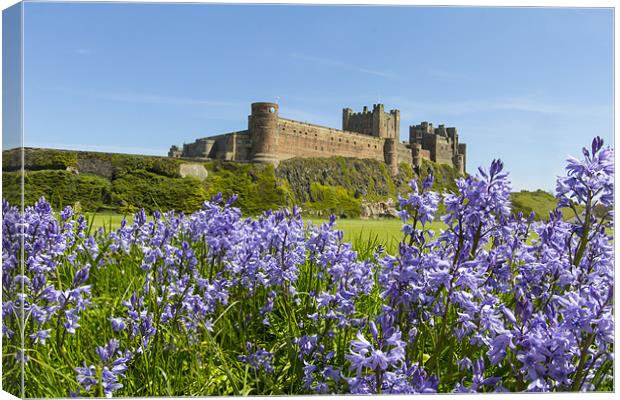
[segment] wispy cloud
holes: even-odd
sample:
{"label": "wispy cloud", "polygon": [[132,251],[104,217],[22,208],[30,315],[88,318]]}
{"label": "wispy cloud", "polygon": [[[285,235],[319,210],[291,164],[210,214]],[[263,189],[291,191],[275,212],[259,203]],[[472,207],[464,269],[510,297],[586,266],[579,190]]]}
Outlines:
{"label": "wispy cloud", "polygon": [[156,95],[139,93],[124,92],[122,93],[100,93],[96,94],[96,97],[106,100],[112,101],[149,104],[176,105],[190,105],[205,106],[228,107],[236,107],[242,104],[241,103],[230,101],[192,98]]}
{"label": "wispy cloud", "polygon": [[90,48],[79,48],[74,51],[77,53],[77,54],[85,56],[90,55],[92,55],[96,53],[94,49]]}
{"label": "wispy cloud", "polygon": [[291,56],[297,59],[308,61],[318,64],[351,71],[355,71],[361,73],[378,76],[383,78],[390,79],[396,79],[399,77],[391,71],[385,71],[367,68],[352,64],[347,63],[337,60],[327,58],[311,56],[297,53],[293,53]]}
{"label": "wispy cloud", "polygon": [[96,144],[76,143],[43,142],[29,142],[27,146],[32,147],[71,150],[85,151],[104,152],[129,154],[152,155],[163,155],[167,154],[167,149],[163,148],[154,148],[134,146],[120,146]]}
{"label": "wispy cloud", "polygon": [[401,118],[404,119],[431,113],[435,114],[439,112],[445,115],[457,115],[506,111],[563,116],[589,116],[593,118],[606,117],[611,111],[611,107],[600,105],[586,105],[542,98],[538,96],[529,95],[527,96],[514,96],[492,99],[477,99],[458,101],[413,102],[397,98],[385,99],[389,102],[393,102],[401,108]]}
{"label": "wispy cloud", "polygon": [[169,105],[176,105],[222,107],[247,107],[247,103],[234,100],[210,99],[187,97],[172,96],[159,94],[134,92],[132,91],[112,91],[108,92],[71,88],[61,86],[47,85],[37,87],[38,90],[49,90],[74,95],[116,102]]}
{"label": "wispy cloud", "polygon": [[471,77],[463,73],[456,71],[449,71],[444,69],[438,68],[429,68],[423,71],[430,77],[439,79],[444,80],[471,80]]}

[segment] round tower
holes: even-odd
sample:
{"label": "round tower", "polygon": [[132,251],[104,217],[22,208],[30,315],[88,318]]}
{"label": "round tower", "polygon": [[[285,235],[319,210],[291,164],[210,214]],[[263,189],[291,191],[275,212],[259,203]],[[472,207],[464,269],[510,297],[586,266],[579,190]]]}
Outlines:
{"label": "round tower", "polygon": [[390,175],[394,176],[398,174],[398,158],[396,146],[396,140],[392,138],[388,138],[390,139],[385,139],[384,146],[384,155],[385,163],[387,164]]}
{"label": "round tower", "polygon": [[278,103],[260,102],[251,104],[251,114],[249,120],[249,132],[252,143],[251,152],[251,158],[253,162],[268,163],[278,164],[278,134],[277,130],[278,114]]}
{"label": "round tower", "polygon": [[418,169],[421,167],[422,161],[421,151],[422,149],[422,145],[418,143],[413,142],[412,144],[411,142],[412,156],[412,160],[414,167]]}

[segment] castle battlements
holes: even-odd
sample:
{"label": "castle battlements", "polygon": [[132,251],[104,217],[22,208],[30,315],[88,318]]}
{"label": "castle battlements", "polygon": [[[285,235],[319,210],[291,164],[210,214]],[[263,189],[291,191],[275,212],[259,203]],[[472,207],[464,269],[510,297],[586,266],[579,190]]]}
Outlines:
{"label": "castle battlements", "polygon": [[261,102],[251,104],[251,113],[248,117],[248,129],[197,139],[194,143],[172,146],[168,154],[171,157],[197,159],[218,159],[245,162],[277,163],[282,160],[297,157],[328,157],[337,156],[376,159],[386,163],[392,175],[398,173],[398,164],[403,162],[411,164],[418,168],[424,158],[437,162],[451,165],[464,174],[466,145],[459,142],[456,128],[439,125],[435,129],[431,123],[425,122],[409,127],[409,141],[400,142],[400,111],[396,109],[385,112],[383,104],[374,104],[371,111],[366,105],[361,112],[355,112],[350,108],[343,108],[342,113],[342,130],[280,117],[278,103]]}

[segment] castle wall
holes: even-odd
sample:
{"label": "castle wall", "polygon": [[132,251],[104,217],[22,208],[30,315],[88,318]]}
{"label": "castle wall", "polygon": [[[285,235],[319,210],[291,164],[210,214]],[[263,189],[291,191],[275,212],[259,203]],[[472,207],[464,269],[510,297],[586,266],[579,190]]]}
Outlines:
{"label": "castle wall", "polygon": [[397,143],[397,146],[398,163],[406,163],[411,164],[412,162],[412,152],[411,148],[406,145],[402,143]]}
{"label": "castle wall", "polygon": [[213,141],[205,139],[198,139],[193,143],[183,144],[182,155],[183,157],[198,158],[207,158],[209,155]]}
{"label": "castle wall", "polygon": [[343,120],[343,130],[352,131],[361,133],[369,135],[373,135],[373,113],[368,111],[365,106],[364,111],[356,113],[350,113],[346,119],[346,116]]}
{"label": "castle wall", "polygon": [[453,165],[453,155],[452,143],[445,137],[435,134],[424,134],[422,141],[422,148],[428,150],[430,154],[430,161]]}
{"label": "castle wall", "polygon": [[252,143],[249,134],[247,132],[235,132],[227,135],[226,146],[224,150],[214,158],[242,162],[250,160],[252,148]]}
{"label": "castle wall", "polygon": [[180,156],[184,158],[191,158],[218,159],[240,161],[245,161],[249,159],[249,152],[251,148],[251,143],[247,131],[239,131],[205,138],[197,139],[195,142],[183,145],[182,152]]}
{"label": "castle wall", "polygon": [[397,150],[398,140],[391,138],[385,139],[384,150],[384,160],[387,165],[389,172],[391,176],[395,176],[398,172],[398,154]]}
{"label": "castle wall", "polygon": [[437,162],[452,165],[453,163],[453,151],[451,143],[443,137],[439,136],[435,136],[436,139],[435,144],[435,162]]}
{"label": "castle wall", "polygon": [[277,125],[278,133],[278,159],[283,160],[295,157],[327,157],[338,156],[373,159],[384,161],[383,139],[357,133],[338,130],[326,127],[280,118]]}
{"label": "castle wall", "polygon": [[458,154],[464,155],[463,156],[463,171],[466,171],[466,162],[467,164],[466,157],[466,144],[464,143],[459,143],[458,146]]}

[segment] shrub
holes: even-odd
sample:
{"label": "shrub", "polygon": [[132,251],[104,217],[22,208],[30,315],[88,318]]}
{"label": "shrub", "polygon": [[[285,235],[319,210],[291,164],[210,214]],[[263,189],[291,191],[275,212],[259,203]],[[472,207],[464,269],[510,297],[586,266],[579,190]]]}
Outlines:
{"label": "shrub", "polygon": [[125,173],[112,182],[113,204],[119,207],[122,212],[127,212],[143,208],[150,212],[155,211],[173,210],[185,212],[192,212],[200,208],[203,201],[208,198],[207,193],[202,186],[202,182],[198,179],[189,177],[183,178],[170,178],[142,170],[137,170],[130,173]]}
{"label": "shrub", "polygon": [[[98,176],[81,174],[77,175],[66,171],[58,170],[49,170],[45,171],[26,171],[24,178],[24,205],[33,205],[40,197],[45,197],[54,208],[61,209],[68,205],[73,205],[79,202],[84,211],[97,211],[105,207],[110,200],[110,194],[111,185],[109,181]],[[3,172],[3,196],[18,205],[21,201],[21,192],[20,188],[21,172]]]}
{"label": "shrub", "polygon": [[[36,171],[41,170],[64,170],[68,167],[75,167],[77,164],[77,152],[73,151],[49,149],[24,148],[23,154],[24,158],[24,169]],[[21,149],[11,149],[13,150],[3,151],[3,171],[16,171],[21,169],[22,165],[22,154]]]}
{"label": "shrub", "polygon": [[168,177],[176,178],[180,177],[179,170],[179,165],[182,161],[171,158],[142,156],[136,155],[113,154],[111,160],[115,170],[115,177],[141,170]]}
{"label": "shrub", "polygon": [[206,181],[207,193],[211,196],[221,193],[226,199],[234,195],[239,195],[236,204],[245,215],[255,215],[270,209],[278,209],[293,203],[290,191],[281,181],[276,178],[273,165],[245,164],[214,161],[205,165],[210,172]]}
{"label": "shrub", "polygon": [[361,200],[357,199],[343,187],[337,186],[327,186],[316,182],[311,184],[311,194],[310,201],[303,204],[303,210],[319,216],[326,216],[332,214],[340,217],[351,218],[358,217],[360,213]]}

